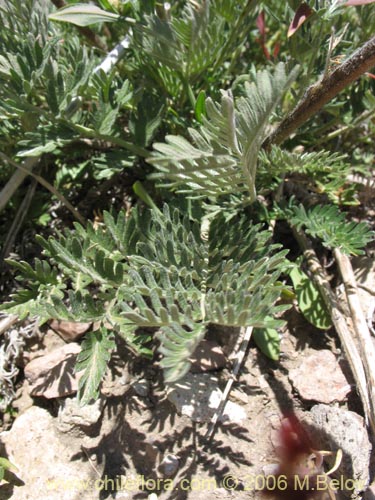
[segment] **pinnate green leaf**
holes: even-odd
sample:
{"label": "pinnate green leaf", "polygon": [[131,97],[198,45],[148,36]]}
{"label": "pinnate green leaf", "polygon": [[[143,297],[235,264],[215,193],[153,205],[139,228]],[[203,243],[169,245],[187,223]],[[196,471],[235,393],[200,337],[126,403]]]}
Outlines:
{"label": "pinnate green leaf", "polygon": [[280,334],[275,329],[269,328],[258,328],[254,330],[252,336],[255,342],[259,348],[266,356],[272,360],[278,360],[280,353]]}
{"label": "pinnate green leaf", "polygon": [[83,27],[102,22],[114,22],[118,20],[120,16],[117,14],[105,11],[94,5],[88,4],[79,4],[71,5],[58,10],[49,16],[49,20],[68,22]]}
{"label": "pinnate green leaf", "polygon": [[312,280],[302,271],[297,266],[292,269],[290,273],[291,278],[294,286],[299,308],[302,313],[307,320],[316,327],[323,330],[330,328],[332,324],[331,320],[322,297],[319,291]]}
{"label": "pinnate green leaf", "polygon": [[97,398],[99,394],[99,385],[106,370],[108,362],[111,356],[111,353],[115,347],[115,342],[112,335],[104,328],[87,334],[83,342],[81,351],[78,356],[75,370],[78,372],[84,370],[83,374],[79,382],[78,397],[81,405],[84,405]]}

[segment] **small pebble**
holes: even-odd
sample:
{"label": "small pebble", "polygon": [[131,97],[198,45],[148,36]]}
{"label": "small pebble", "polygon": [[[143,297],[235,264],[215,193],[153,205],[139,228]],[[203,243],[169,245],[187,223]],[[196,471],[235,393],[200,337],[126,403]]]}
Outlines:
{"label": "small pebble", "polygon": [[149,381],[145,379],[141,379],[136,381],[132,384],[132,387],[138,396],[143,397],[147,397],[149,394],[150,388]]}
{"label": "small pebble", "polygon": [[179,460],[176,456],[172,454],[167,454],[163,459],[160,464],[158,468],[159,473],[165,478],[169,478],[175,475],[179,467]]}

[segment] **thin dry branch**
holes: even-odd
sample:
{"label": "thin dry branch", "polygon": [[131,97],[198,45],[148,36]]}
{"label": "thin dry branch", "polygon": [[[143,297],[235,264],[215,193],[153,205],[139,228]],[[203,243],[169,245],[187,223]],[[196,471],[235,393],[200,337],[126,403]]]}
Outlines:
{"label": "thin dry branch", "polygon": [[32,177],[47,189],[59,199],[80,223],[84,226],[86,225],[86,221],[76,208],[52,185],[42,177],[36,174],[31,171],[26,170],[24,166],[19,164],[0,151],[0,157],[16,168],[19,169]]}
{"label": "thin dry branch", "polygon": [[6,315],[1,317],[0,318],[0,336],[14,324],[18,321],[18,317],[15,315]]}
{"label": "thin dry branch", "polygon": [[223,412],[225,405],[233,384],[237,377],[245,356],[251,337],[253,331],[253,327],[249,327],[245,328],[241,328],[243,336],[240,346],[235,356],[235,363],[231,375],[230,379],[228,380],[220,402],[211,420],[210,425],[205,436],[206,439],[210,440],[214,434],[215,429],[218,421]]}
{"label": "thin dry branch", "polygon": [[335,97],[345,88],[375,66],[375,36],[369,40],[333,71],[308,88],[300,101],[297,105],[286,117],[279,125],[276,129],[263,143],[263,147],[267,149],[273,144],[280,144],[285,140],[297,129],[306,122],[322,108],[327,103]]}
{"label": "thin dry branch", "polygon": [[30,157],[26,158],[22,165],[23,168],[17,168],[16,170],[3,188],[0,192],[0,212],[5,208],[11,198],[18,188],[33,169],[36,166],[40,159],[39,157]]}
{"label": "thin dry branch", "polygon": [[372,413],[375,416],[375,348],[360,301],[355,277],[349,257],[336,248],[334,254],[344,284],[346,296],[350,311],[354,329],[357,336],[359,346],[367,381],[367,387]]}
{"label": "thin dry branch", "polygon": [[343,347],[345,355],[348,361],[356,383],[359,394],[361,398],[365,414],[373,433],[375,434],[375,413],[372,411],[373,405],[370,401],[365,372],[357,344],[342,312],[340,308],[335,294],[331,288],[327,275],[309,241],[303,233],[293,229],[294,234],[297,241],[305,256],[314,281],[318,288],[323,298]]}

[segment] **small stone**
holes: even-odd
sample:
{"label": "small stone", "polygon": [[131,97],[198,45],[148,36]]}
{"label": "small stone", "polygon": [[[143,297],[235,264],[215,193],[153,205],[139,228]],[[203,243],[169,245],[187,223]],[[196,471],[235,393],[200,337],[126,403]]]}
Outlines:
{"label": "small stone", "polygon": [[[369,466],[370,462],[371,446],[366,429],[363,418],[354,412],[326,405],[320,404],[314,406],[310,412],[314,425],[313,434],[315,440],[319,441],[315,444],[322,449],[337,453],[338,449],[342,449],[343,457],[338,471],[333,474],[333,477],[350,479],[355,481],[355,488],[354,492],[345,490],[341,493],[349,499],[352,493],[356,494],[366,488],[369,482]],[[325,458],[331,468],[334,462],[334,456]]]}
{"label": "small stone", "polygon": [[139,397],[146,397],[149,395],[150,389],[150,385],[148,380],[144,379],[140,379],[140,380],[135,381],[131,386]]}
{"label": "small stone", "polygon": [[[61,440],[55,429],[55,420],[47,410],[34,406],[26,411],[16,419],[10,431],[0,433],[0,439],[5,448],[5,456],[19,468],[12,480],[12,496],[4,496],[3,486],[0,487],[0,499],[11,498],[15,500],[39,499],[58,500],[71,500],[79,498],[81,500],[90,500],[94,498],[92,490],[76,489],[74,484],[91,483],[93,476],[92,465],[87,461],[80,461],[78,467],[77,456],[81,451],[81,440],[69,439],[66,444]],[[102,463],[96,466],[101,474],[103,470]],[[66,486],[70,480],[72,488],[68,490]]]}
{"label": "small stone", "polygon": [[81,406],[76,398],[68,398],[63,400],[59,410],[57,422],[57,427],[59,431],[65,433],[70,431],[74,428],[78,427],[82,428],[89,427],[97,423],[101,416],[104,402],[103,399],[98,399],[93,403]]}
{"label": "small stone", "polygon": [[170,478],[174,476],[177,472],[179,468],[180,463],[178,458],[174,455],[173,454],[169,454],[165,456],[164,457],[160,464],[158,468],[158,470],[162,477],[166,478]]}
{"label": "small stone", "polygon": [[54,319],[49,322],[49,326],[63,338],[67,342],[71,342],[76,340],[80,338],[89,330],[93,323],[83,322],[61,321]]}
{"label": "small stone", "polygon": [[25,376],[28,380],[30,384],[30,394],[33,396],[42,396],[49,399],[70,395],[77,392],[80,374],[74,373],[75,365],[77,356],[81,349],[78,343],[70,343],[56,349],[42,356],[35,358],[25,366]]}
{"label": "small stone", "polygon": [[345,401],[347,394],[351,391],[351,387],[346,379],[334,354],[328,350],[320,350],[302,360],[301,365],[289,373],[289,377],[295,389],[304,400],[314,401],[328,404],[335,401]]}
{"label": "small stone", "polygon": [[216,342],[207,340],[203,340],[197,347],[195,351],[190,359],[191,363],[191,372],[195,373],[218,370],[224,368],[226,364],[226,358],[220,345]]}
{"label": "small stone", "polygon": [[272,476],[277,475],[280,468],[280,464],[276,463],[274,464],[268,464],[264,466],[263,466],[262,470],[264,475],[267,476]]}
{"label": "small stone", "polygon": [[240,424],[247,419],[247,415],[245,410],[239,405],[230,401],[227,401],[222,414],[219,418],[219,422],[228,422],[233,423]]}

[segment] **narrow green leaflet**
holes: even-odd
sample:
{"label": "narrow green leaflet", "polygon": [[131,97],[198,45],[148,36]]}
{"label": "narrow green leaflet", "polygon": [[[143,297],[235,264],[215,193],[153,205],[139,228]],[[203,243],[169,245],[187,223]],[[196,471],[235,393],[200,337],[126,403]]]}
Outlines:
{"label": "narrow green leaflet", "polygon": [[276,361],[279,359],[280,351],[280,334],[275,329],[267,328],[258,328],[254,330],[252,336],[256,344],[261,351],[269,358]]}
{"label": "narrow green leaflet", "polygon": [[81,405],[87,404],[92,400],[97,398],[99,394],[99,385],[106,370],[108,362],[115,347],[115,342],[113,336],[104,328],[87,334],[82,344],[82,349],[78,356],[75,371],[78,372],[84,370],[83,374],[79,382],[78,397]]}
{"label": "narrow green leaflet", "polygon": [[105,11],[94,5],[88,4],[77,4],[65,7],[48,16],[50,20],[57,21],[68,22],[83,27],[102,22],[114,22],[118,20],[120,16],[117,14]]}
{"label": "narrow green leaflet", "polygon": [[294,287],[297,298],[299,309],[307,320],[317,328],[326,330],[332,326],[331,319],[326,308],[322,297],[319,291],[315,286],[312,280],[302,271],[297,266],[292,269],[290,274]]}
{"label": "narrow green leaflet", "polygon": [[205,91],[201,90],[197,98],[195,106],[195,116],[198,122],[203,123],[203,121],[202,117],[205,116],[206,112],[206,108],[205,103],[206,98]]}
{"label": "narrow green leaflet", "polygon": [[286,209],[288,222],[298,229],[304,228],[307,234],[320,239],[325,247],[332,249],[336,248],[340,248],[342,252],[348,255],[361,255],[364,253],[363,249],[369,242],[373,240],[374,234],[370,229],[367,223],[363,222],[359,222],[347,221],[344,214],[335,205],[317,205],[307,211],[302,204]]}

